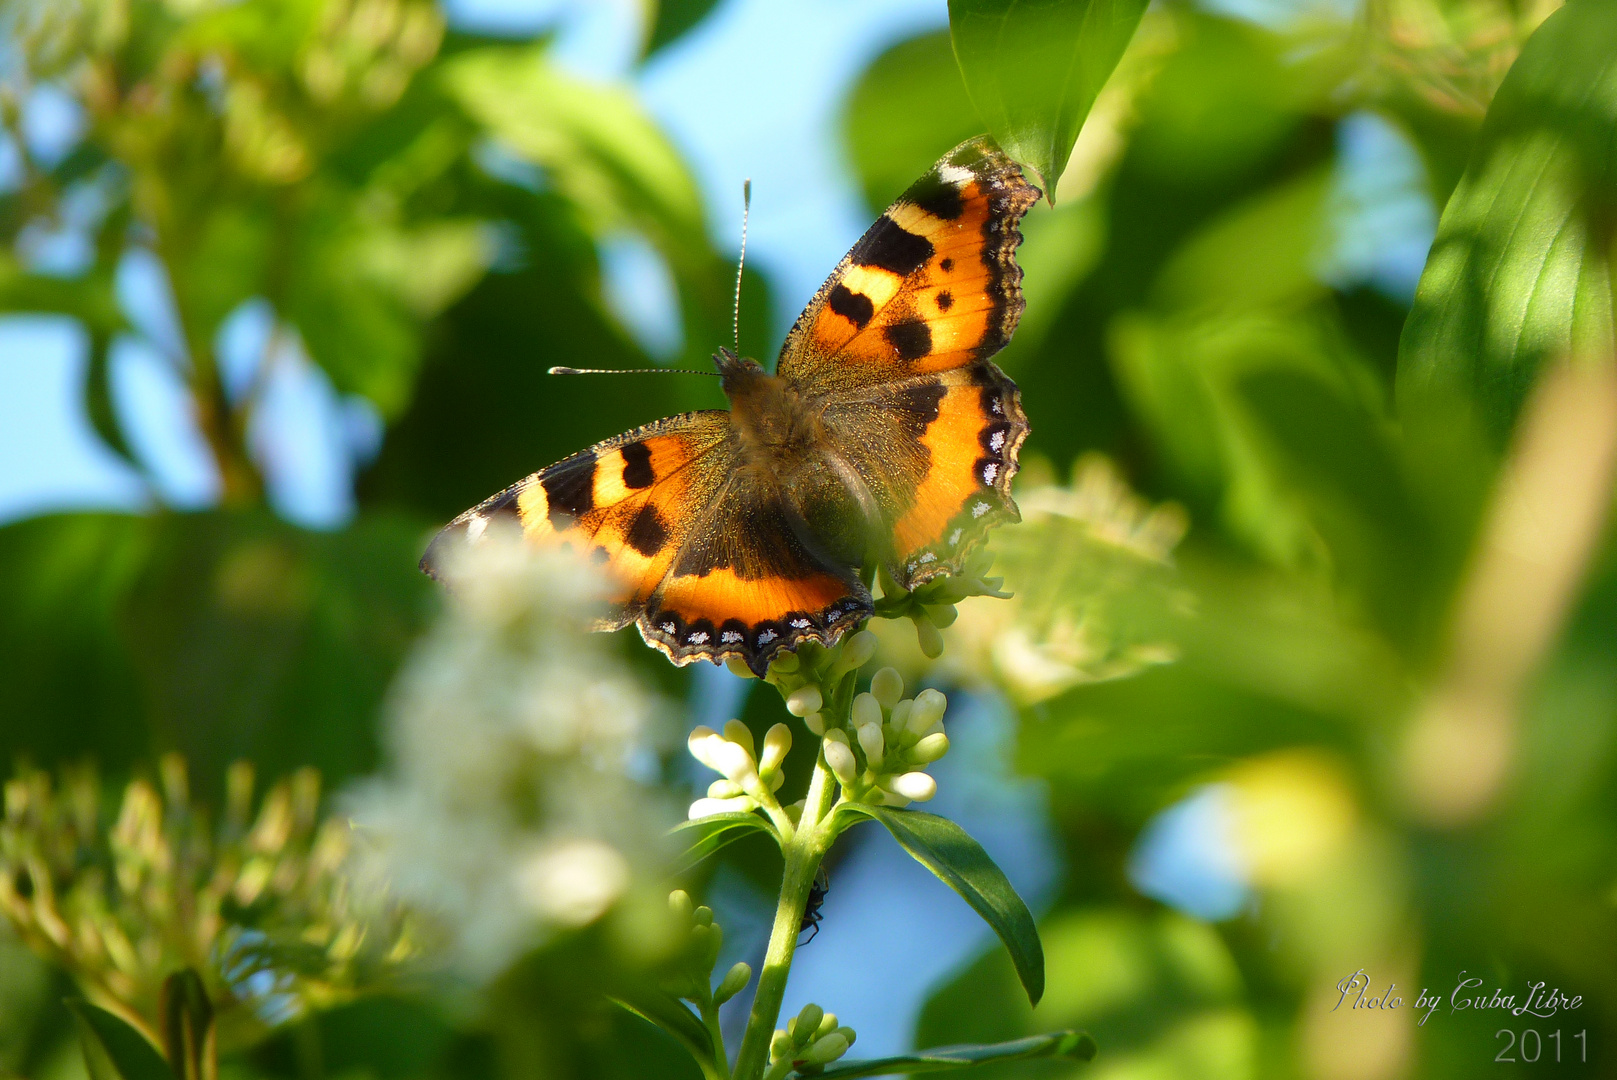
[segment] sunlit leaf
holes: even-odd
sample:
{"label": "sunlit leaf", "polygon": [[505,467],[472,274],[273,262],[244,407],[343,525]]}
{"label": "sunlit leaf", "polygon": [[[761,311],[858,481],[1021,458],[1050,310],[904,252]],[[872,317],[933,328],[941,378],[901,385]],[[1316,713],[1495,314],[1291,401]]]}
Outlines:
{"label": "sunlit leaf", "polygon": [[1573,0],[1543,23],[1529,40],[1492,102],[1471,161],[1444,212],[1400,346],[1399,403],[1420,416],[1462,405],[1494,454],[1502,451],[1515,418],[1541,364],[1572,355],[1610,363],[1613,347],[1611,253],[1617,207],[1617,7],[1602,0]]}
{"label": "sunlit leaf", "polygon": [[1083,123],[1103,85],[1114,69],[1146,9],[1146,0],[949,0],[951,36],[964,81],[979,114],[1008,153],[1037,170],[1053,203],[1055,188]]}
{"label": "sunlit leaf", "polygon": [[805,1074],[830,1080],[855,1080],[853,1078],[903,1073],[911,1075],[956,1072],[977,1069],[985,1065],[1040,1059],[1093,1060],[1097,1052],[1096,1042],[1085,1032],[1063,1031],[995,1044],[946,1046],[881,1059],[841,1061],[821,1071]]}
{"label": "sunlit leaf", "polygon": [[903,849],[962,897],[991,927],[1006,946],[1028,999],[1036,1004],[1043,994],[1045,977],[1043,950],[1033,917],[1004,874],[975,840],[951,820],[924,812],[846,803],[839,812],[867,816],[883,824]]}

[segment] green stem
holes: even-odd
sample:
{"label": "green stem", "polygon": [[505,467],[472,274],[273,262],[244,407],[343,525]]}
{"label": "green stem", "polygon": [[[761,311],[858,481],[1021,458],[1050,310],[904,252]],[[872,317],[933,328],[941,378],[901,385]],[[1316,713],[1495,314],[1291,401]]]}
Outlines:
{"label": "green stem", "polygon": [[738,1080],[757,1080],[765,1070],[769,1045],[775,1028],[810,889],[827,848],[833,838],[824,820],[835,791],[835,781],[822,755],[818,758],[798,828],[784,850],[785,866],[777,910],[767,951],[733,1076]]}
{"label": "green stem", "polygon": [[713,1072],[719,1080],[730,1080],[728,1058],[721,1029],[718,1006],[710,998],[700,1006],[702,1018],[712,1040],[714,1051]]}

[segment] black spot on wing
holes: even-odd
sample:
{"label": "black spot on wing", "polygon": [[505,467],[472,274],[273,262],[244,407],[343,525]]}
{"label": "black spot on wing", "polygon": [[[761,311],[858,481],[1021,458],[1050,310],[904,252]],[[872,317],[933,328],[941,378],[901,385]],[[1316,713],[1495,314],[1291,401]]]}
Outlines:
{"label": "black spot on wing", "polygon": [[651,463],[651,449],[643,442],[635,442],[622,446],[620,450],[624,463],[622,474],[622,480],[625,487],[632,489],[640,489],[650,486],[656,479]]}
{"label": "black spot on wing", "polygon": [[945,289],[936,293],[936,302],[938,309],[942,312],[946,312],[952,308],[954,301],[951,293]]}
{"label": "black spot on wing", "polygon": [[547,498],[548,518],[553,527],[564,530],[570,523],[569,519],[581,518],[594,507],[593,482],[597,459],[593,452],[587,451],[555,466],[541,482]]}
{"label": "black spot on wing", "polygon": [[885,214],[856,245],[850,254],[853,264],[887,270],[900,276],[907,276],[925,264],[932,256],[935,249],[928,239],[905,230]]}
{"label": "black spot on wing", "polygon": [[925,322],[917,319],[909,319],[885,326],[882,331],[885,338],[892,345],[901,361],[908,362],[914,361],[929,355],[932,350],[932,337],[930,329]]}
{"label": "black spot on wing", "polygon": [[665,522],[657,508],[649,502],[639,508],[625,534],[625,541],[643,556],[650,557],[662,549],[668,541],[668,530]]}
{"label": "black spot on wing", "polygon": [[852,291],[840,283],[831,289],[827,299],[827,304],[833,312],[846,318],[862,331],[874,314],[873,302],[866,296]]}
{"label": "black spot on wing", "polygon": [[953,258],[945,257],[940,262],[939,267],[942,272],[947,273],[951,272],[954,266]]}
{"label": "black spot on wing", "polygon": [[945,180],[935,171],[927,174],[914,184],[903,196],[904,200],[937,217],[946,220],[954,220],[964,212],[965,202],[959,186]]}
{"label": "black spot on wing", "polygon": [[916,385],[906,386],[894,395],[892,407],[899,420],[917,436],[938,419],[941,400],[947,395],[947,388],[940,381]]}

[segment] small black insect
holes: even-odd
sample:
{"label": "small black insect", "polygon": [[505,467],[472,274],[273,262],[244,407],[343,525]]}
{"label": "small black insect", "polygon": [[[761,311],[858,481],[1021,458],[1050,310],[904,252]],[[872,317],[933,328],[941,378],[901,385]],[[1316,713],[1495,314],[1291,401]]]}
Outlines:
{"label": "small black insect", "polygon": [[800,923],[799,933],[813,929],[808,939],[799,943],[799,947],[807,945],[817,935],[823,916],[821,909],[829,889],[829,879],[822,865],[817,871],[809,892],[803,916]]}

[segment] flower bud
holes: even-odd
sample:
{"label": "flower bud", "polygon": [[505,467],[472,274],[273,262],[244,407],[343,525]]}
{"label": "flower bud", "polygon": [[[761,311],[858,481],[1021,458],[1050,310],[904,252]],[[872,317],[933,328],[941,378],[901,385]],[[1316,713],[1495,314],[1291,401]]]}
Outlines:
{"label": "flower bud", "polygon": [[[885,790],[880,790],[878,802],[879,805],[903,808],[909,805],[912,800]],[[887,782],[891,783],[891,778],[887,778]]]}
{"label": "flower bud", "polygon": [[798,1015],[791,1023],[788,1029],[794,1041],[800,1045],[808,1042],[814,1035],[823,1016],[823,1011],[821,1007],[810,1002],[804,1006]]}
{"label": "flower bud", "polygon": [[744,794],[742,788],[734,782],[727,779],[719,779],[712,782],[707,789],[708,798],[718,800],[734,799]]}
{"label": "flower bud", "polygon": [[876,698],[870,693],[860,693],[854,699],[852,705],[852,723],[856,727],[872,724],[879,726],[882,722],[882,708]]}
{"label": "flower bud", "polygon": [[726,662],[726,667],[732,674],[745,679],[758,678],[748,665],[738,657],[731,657]]}
{"label": "flower bud", "polygon": [[858,774],[857,762],[850,748],[845,741],[837,741],[829,736],[842,733],[833,731],[823,741],[823,745],[826,762],[843,786],[850,786],[855,780]]}
{"label": "flower bud", "polygon": [[770,773],[778,771],[792,744],[792,737],[790,727],[783,723],[776,723],[766,733],[763,752],[759,760],[759,773]]}
{"label": "flower bud", "polygon": [[889,723],[892,728],[902,732],[913,709],[914,703],[912,699],[902,699],[893,706]]}
{"label": "flower bud", "polygon": [[794,826],[800,822],[804,811],[806,807],[806,797],[784,807],[783,810]]}
{"label": "flower bud", "polygon": [[838,1019],[835,1013],[825,1011],[819,1024],[813,1036],[817,1039],[838,1029]]}
{"label": "flower bud", "polygon": [[836,1028],[836,1032],[844,1037],[850,1047],[855,1043],[857,1037],[854,1029],[848,1026],[844,1025]]}
{"label": "flower bud", "polygon": [[877,671],[871,681],[870,692],[885,709],[892,709],[902,697],[903,689],[903,681],[898,671],[890,666]]}
{"label": "flower bud", "polygon": [[929,734],[934,725],[942,721],[947,705],[947,699],[942,693],[934,689],[929,688],[924,690],[914,699],[915,704],[907,720],[906,725],[910,731],[919,736]]}
{"label": "flower bud", "polygon": [[912,619],[916,628],[919,647],[923,654],[930,659],[935,659],[941,656],[944,650],[944,643],[940,630],[928,619],[922,616]]}
{"label": "flower bud", "polygon": [[882,762],[884,753],[883,736],[880,724],[865,723],[856,729],[858,740],[872,768],[879,768]]}
{"label": "flower bud", "polygon": [[804,1054],[804,1060],[814,1064],[827,1064],[841,1057],[848,1050],[848,1040],[841,1033],[834,1032],[815,1041]]}
{"label": "flower bud", "polygon": [[669,902],[671,910],[682,922],[691,919],[694,908],[692,900],[688,893],[683,890],[673,890],[669,895]]}
{"label": "flower bud", "polygon": [[756,776],[756,766],[752,756],[744,747],[727,739],[715,737],[706,743],[706,749],[713,759],[712,765],[734,782],[744,786],[748,781]]}
{"label": "flower bud", "polygon": [[952,604],[926,605],[923,610],[930,621],[939,628],[946,628],[952,625],[958,617],[958,609]]}
{"label": "flower bud", "polygon": [[820,687],[813,683],[809,683],[791,692],[786,699],[786,708],[792,715],[803,717],[820,710],[823,704],[823,697]]}
{"label": "flower bud", "polygon": [[915,761],[922,764],[928,764],[936,761],[945,756],[949,748],[949,741],[947,735],[940,730],[921,738],[910,751],[910,757]]}
{"label": "flower bud", "polygon": [[822,712],[811,712],[803,718],[806,726],[812,733],[818,736],[823,736],[826,731]]}
{"label": "flower bud", "polygon": [[752,798],[745,796],[725,799],[705,798],[697,800],[691,804],[688,813],[689,820],[697,820],[723,813],[748,812],[755,808],[757,804]]}
{"label": "flower bud", "polygon": [[789,1058],[794,1053],[794,1045],[791,1036],[784,1029],[776,1029],[773,1034],[770,1045],[770,1057],[772,1061],[778,1061]]}
{"label": "flower bud", "polygon": [[867,630],[861,630],[845,639],[839,664],[845,671],[860,668],[874,657],[878,642],[875,634]]}
{"label": "flower bud", "polygon": [[768,790],[772,793],[777,792],[783,786],[785,778],[782,772],[777,771],[770,774],[770,778],[767,783]]}
{"label": "flower bud", "polygon": [[914,801],[923,802],[930,800],[936,793],[936,782],[931,776],[923,772],[910,772],[898,776],[891,781],[890,789],[893,793]]}
{"label": "flower bud", "polygon": [[756,757],[756,750],[754,740],[751,732],[747,725],[738,719],[733,719],[726,722],[723,731],[723,737],[728,741],[736,744],[744,748],[750,757]]}
{"label": "flower bud", "polygon": [[706,905],[701,905],[694,908],[692,917],[695,924],[701,926],[706,926],[711,925],[713,918],[713,913],[711,908]]}
{"label": "flower bud", "polygon": [[738,962],[731,967],[713,995],[716,1004],[721,1004],[733,997],[749,984],[752,973],[750,966],[744,962]]}
{"label": "flower bud", "polygon": [[721,771],[711,758],[708,750],[709,742],[719,734],[705,725],[699,725],[690,732],[687,741],[688,750],[692,757],[701,763],[716,771]]}
{"label": "flower bud", "polygon": [[795,652],[782,652],[777,654],[770,664],[771,673],[791,674],[797,672],[800,668],[800,661]]}

